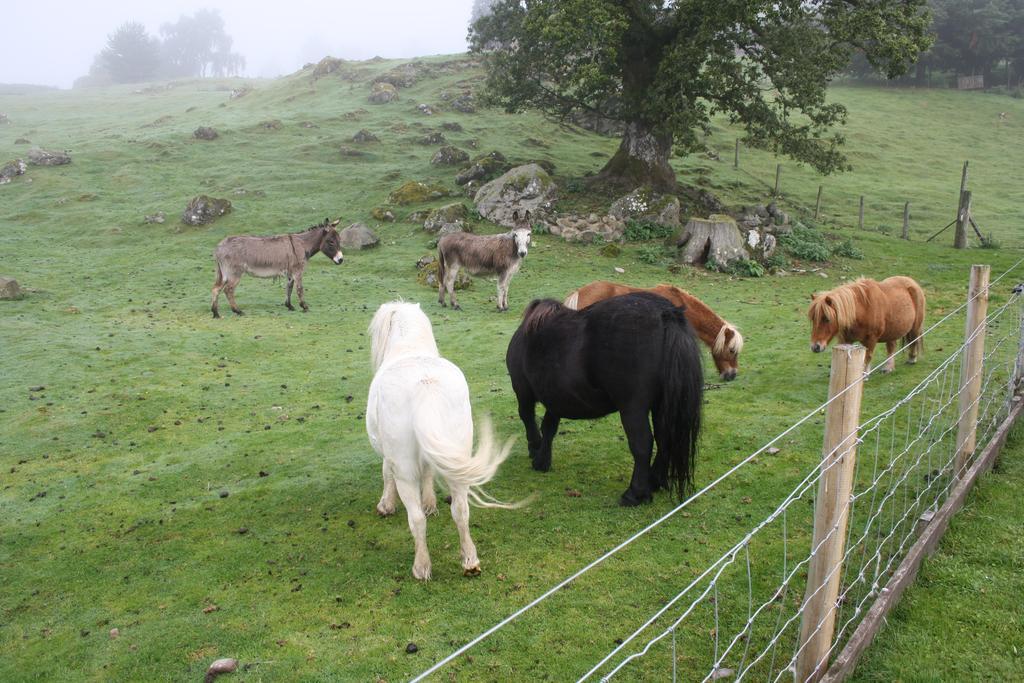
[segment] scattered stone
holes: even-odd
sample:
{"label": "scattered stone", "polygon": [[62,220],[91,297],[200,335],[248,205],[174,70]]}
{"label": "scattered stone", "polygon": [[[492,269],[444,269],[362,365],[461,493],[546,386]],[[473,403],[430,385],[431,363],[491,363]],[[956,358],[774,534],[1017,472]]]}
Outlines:
{"label": "scattered stone", "polygon": [[414,642],[409,642],[404,651],[408,654],[413,654],[417,652],[419,648]]}
{"label": "scattered stone", "polygon": [[362,157],[366,156],[365,152],[355,149],[348,147],[343,146],[338,150],[342,156],[349,157]]}
{"label": "scattered stone", "polygon": [[120,635],[119,629],[115,627],[115,628],[110,629],[109,634],[110,639],[113,640],[117,639]]}
{"label": "scattered stone", "polygon": [[442,186],[437,184],[428,184],[416,181],[409,181],[392,192],[389,196],[389,201],[394,204],[405,205],[446,197],[451,195],[450,191]]}
{"label": "scattered stone", "polygon": [[231,658],[222,658],[211,663],[205,675],[204,683],[211,683],[220,674],[235,672],[238,666],[238,660]]}
{"label": "scattered stone", "polygon": [[194,131],[193,136],[194,138],[202,140],[213,140],[218,138],[219,136],[218,132],[213,127],[200,126]]}
{"label": "scattered stone", "polygon": [[442,133],[436,131],[427,134],[417,139],[417,144],[428,145],[446,144],[446,139]]}
{"label": "scattered stone", "polygon": [[681,206],[678,198],[671,195],[661,195],[654,192],[649,187],[639,187],[612,203],[609,209],[609,214],[621,220],[644,220],[671,227],[679,227]]}
{"label": "scattered stone", "polygon": [[726,266],[734,261],[749,258],[745,243],[735,220],[730,216],[722,214],[713,214],[707,219],[691,218],[674,241],[675,245],[681,249],[678,257],[681,262],[692,265],[702,265],[711,260],[719,266]]}
{"label": "scattered stone", "polygon": [[392,210],[386,207],[374,207],[370,213],[371,217],[376,220],[382,222],[394,222],[396,219],[395,215]]}
{"label": "scattered stone", "polygon": [[306,129],[318,129],[319,127],[318,125],[310,121],[304,121],[300,122],[299,126]]}
{"label": "scattered stone", "polygon": [[10,124],[10,120],[7,114],[3,113],[0,113],[0,125]]}
{"label": "scattered stone", "polygon": [[159,211],[152,215],[146,215],[144,218],[144,222],[147,224],[163,224],[166,219],[166,215],[163,211]]}
{"label": "scattered stone", "polygon": [[770,447],[766,449],[767,454],[771,455],[775,455],[779,453],[781,449],[777,447]]}
{"label": "scattered stone", "polygon": [[31,144],[31,142],[28,138],[18,137],[14,142],[14,144],[21,145],[26,145]]}
{"label": "scattered stone", "polygon": [[229,497],[229,492],[225,490],[221,490],[218,495],[222,499]]}
{"label": "scattered stone", "polygon": [[344,64],[344,60],[330,56],[326,56],[317,63],[312,73],[312,78],[315,80],[331,74],[341,68]]}
{"label": "scattered stone", "polygon": [[613,242],[622,240],[624,236],[626,225],[625,221],[609,215],[602,216],[592,213],[587,216],[583,216],[570,214],[559,217],[553,224],[548,224],[549,232],[553,235],[562,237],[566,241],[570,242],[591,243],[598,241]]}
{"label": "scattered stone", "polygon": [[546,142],[535,138],[529,137],[524,140],[523,143],[524,145],[540,148],[548,148],[551,146]]}
{"label": "scattered stone", "polygon": [[266,130],[279,130],[284,126],[280,120],[267,120],[259,123],[257,126]]}
{"label": "scattered stone", "polygon": [[[435,256],[427,256],[421,258],[417,263],[418,274],[416,279],[418,283],[435,290],[438,288],[438,280],[437,276],[438,264]],[[456,290],[470,289],[473,285],[473,279],[463,267],[458,272],[454,286]]]}
{"label": "scattered stone", "polygon": [[229,96],[230,99],[237,99],[243,97],[253,91],[252,87],[246,86],[242,86],[244,87],[236,88],[231,90]]}
{"label": "scattered stone", "polygon": [[547,172],[537,164],[528,164],[511,169],[498,178],[482,186],[477,192],[475,198],[477,210],[484,218],[508,227],[515,227],[514,212],[521,214],[528,210],[536,218],[541,218],[551,209],[557,194],[557,187]]}
{"label": "scattered stone", "polygon": [[453,109],[462,113],[472,114],[476,112],[476,108],[474,99],[471,93],[464,93],[451,100],[450,104]]}
{"label": "scattered stone", "polygon": [[626,270],[620,267],[614,267],[614,271],[619,274],[624,274]]}
{"label": "scattered stone", "polygon": [[424,103],[420,103],[422,104],[417,105],[417,111],[424,115],[433,115],[434,113],[433,109],[428,105]]}
{"label": "scattered stone", "polygon": [[0,300],[16,300],[22,298],[25,294],[15,279],[6,277],[0,277]]}
{"label": "scattered stone", "polygon": [[395,67],[374,79],[374,84],[389,84],[396,88],[406,88],[410,87],[423,78],[433,74],[434,68],[426,63],[416,60]]}
{"label": "scattered stone", "polygon": [[468,153],[451,145],[447,145],[440,148],[433,156],[430,162],[433,165],[453,165],[465,163],[469,158]]}
{"label": "scattered stone", "polygon": [[71,163],[71,156],[66,152],[51,152],[38,148],[34,148],[28,151],[27,155],[29,162],[34,165],[47,166],[56,166]]}
{"label": "scattered stone", "polygon": [[380,238],[362,223],[355,223],[342,230],[339,233],[341,246],[346,248],[359,250],[377,247],[380,242]]}
{"label": "scattered stone", "polygon": [[446,122],[442,124],[442,129],[452,132],[463,132],[463,127],[457,122]]}
{"label": "scattered stone", "polygon": [[206,195],[200,195],[189,201],[181,219],[187,224],[195,226],[204,225],[212,222],[221,216],[231,211],[232,207],[230,200],[213,198]]}
{"label": "scattered stone", "polygon": [[352,141],[356,143],[362,143],[379,142],[378,137],[374,134],[366,129],[362,129],[352,136]]}
{"label": "scattered stone", "polygon": [[373,83],[368,101],[373,104],[382,104],[390,102],[397,98],[397,90],[395,86],[390,83],[384,82]]}
{"label": "scattered stone", "polygon": [[462,224],[469,216],[469,211],[466,205],[460,202],[454,202],[429,211],[423,222],[424,229],[429,232],[438,232],[442,226],[452,224]]}
{"label": "scattered stone", "polygon": [[25,174],[27,167],[24,161],[19,158],[0,167],[0,185],[10,183],[14,177]]}
{"label": "scattered stone", "polygon": [[476,180],[488,180],[508,170],[509,166],[505,157],[501,152],[495,150],[489,153],[475,157],[472,161],[470,166],[460,171],[455,180],[457,184],[463,185]]}

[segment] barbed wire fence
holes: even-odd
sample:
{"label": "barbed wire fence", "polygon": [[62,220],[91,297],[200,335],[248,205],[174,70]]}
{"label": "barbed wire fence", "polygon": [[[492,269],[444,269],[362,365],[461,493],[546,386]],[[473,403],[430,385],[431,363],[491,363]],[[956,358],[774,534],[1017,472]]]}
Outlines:
{"label": "barbed wire fence", "polygon": [[674,680],[819,680],[835,660],[850,668],[857,655],[843,650],[855,638],[861,645],[869,611],[877,608],[920,537],[942,517],[946,524],[952,497],[965,495],[973,481],[974,454],[998,445],[1021,408],[1020,392],[1024,363],[1024,321],[1020,288],[1016,286],[1004,301],[988,313],[989,291],[1020,268],[1023,259],[989,283],[987,266],[974,266],[968,299],[921,334],[922,339],[966,310],[965,340],[907,394],[876,414],[862,421],[859,410],[864,383],[884,367],[888,358],[865,372],[863,347],[842,345],[834,348],[829,399],[680,505],[412,679],[421,681],[672,517],[798,430],[814,427],[812,417],[826,411],[825,443],[821,460],[760,520],[600,659],[579,680],[655,677]]}

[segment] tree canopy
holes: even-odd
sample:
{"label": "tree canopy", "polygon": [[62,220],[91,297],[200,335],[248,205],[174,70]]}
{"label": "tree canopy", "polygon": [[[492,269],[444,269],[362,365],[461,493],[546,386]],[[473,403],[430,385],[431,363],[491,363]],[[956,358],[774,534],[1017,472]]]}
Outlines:
{"label": "tree canopy", "polygon": [[107,73],[114,82],[126,83],[143,81],[155,77],[160,67],[160,45],[158,40],[149,35],[142,24],[135,22],[126,22],[108,36],[107,45],[97,56],[99,67]]}
{"label": "tree canopy", "polygon": [[625,123],[626,129],[619,151],[597,178],[620,185],[650,184],[662,188],[674,186],[674,174],[666,161],[673,146],[682,153],[701,148],[712,117],[720,113],[744,127],[746,142],[808,163],[824,174],[848,167],[840,148],[844,137],[832,129],[845,121],[846,108],[825,98],[828,82],[847,67],[854,51],[860,51],[874,68],[891,77],[902,74],[922,49],[929,46],[927,0],[747,0],[498,0],[469,28],[472,49],[486,53],[488,68],[485,99],[512,112],[534,107],[561,119],[581,110]]}

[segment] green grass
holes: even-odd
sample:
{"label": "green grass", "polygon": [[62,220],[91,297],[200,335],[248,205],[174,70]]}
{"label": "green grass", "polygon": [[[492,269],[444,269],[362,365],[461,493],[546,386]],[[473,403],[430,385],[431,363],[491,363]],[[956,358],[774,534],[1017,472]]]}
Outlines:
{"label": "green grass", "polygon": [[[475,84],[478,70],[456,70],[400,91],[401,100],[380,107],[366,103],[369,78],[394,63],[362,63],[312,83],[308,74],[254,83],[251,94],[232,100],[225,89],[240,82],[191,81],[135,94],[132,88],[0,96],[12,123],[0,129],[0,159],[25,153],[15,138],[73,152],[71,166],[35,169],[0,190],[0,274],[17,277],[30,295],[0,307],[0,576],[0,680],[194,680],[219,655],[260,663],[238,680],[396,680],[407,679],[672,507],[665,495],[636,510],[616,506],[631,468],[618,419],[564,423],[548,475],[531,471],[502,358],[519,317],[494,312],[494,283],[483,279],[461,295],[461,313],[436,307],[436,292],[417,285],[414,265],[432,238],[403,217],[424,205],[397,208],[397,224],[374,223],[369,212],[408,179],[453,185],[454,171],[428,164],[435,149],[412,141],[446,121],[459,121],[465,132],[444,134],[457,147],[502,151],[512,161],[553,160],[559,184],[599,168],[617,141],[559,127],[531,114],[417,114],[415,104],[441,105],[440,92]],[[737,381],[708,392],[697,484],[707,483],[825,399],[828,357],[807,352],[807,294],[855,276],[912,275],[924,285],[934,320],[964,300],[969,264],[983,260],[999,273],[1019,258],[1021,206],[1013,198],[1024,152],[1018,144],[1024,103],[968,94],[843,88],[835,95],[850,105],[849,151],[858,171],[827,180],[825,228],[853,239],[864,260],[838,259],[819,274],[750,279],[643,262],[635,244],[613,259],[599,255],[600,245],[574,245],[540,234],[510,292],[512,309],[599,278],[649,285],[668,280],[691,290],[743,329],[747,341]],[[424,303],[443,354],[465,370],[477,414],[491,412],[500,434],[520,439],[489,491],[501,499],[539,496],[522,511],[473,510],[470,521],[485,573],[476,581],[461,578],[454,524],[444,511],[427,524],[435,579],[423,584],[411,579],[412,543],[404,519],[376,517],[381,465],[366,440],[362,415],[370,376],[366,327],[377,305],[396,296]],[[820,418],[788,440],[782,453],[747,466],[683,515],[509,627],[449,669],[457,680],[566,679],[581,674],[776,505],[819,456]],[[306,271],[308,315],[284,310],[282,284],[245,278],[237,291],[244,318],[210,319],[211,250],[224,235],[300,230],[327,215],[367,222],[383,239],[378,250],[350,253],[340,268],[317,256]],[[744,173],[770,179],[776,162],[765,153],[744,152],[743,171],[699,157],[675,160],[682,181],[704,185],[732,204],[767,200],[766,190]],[[924,225],[941,227],[954,212],[960,162],[970,155],[977,217],[1004,248],[961,252],[919,241]],[[959,321],[937,331],[923,363],[870,383],[863,413],[892,404],[957,344],[963,328]],[[896,224],[905,197],[914,200],[915,242],[905,243],[878,232],[848,230],[857,216],[831,198],[868,193],[872,221]],[[230,198],[235,210],[208,228],[186,228],[176,221],[189,198],[200,193]],[[792,212],[813,199],[818,179],[809,172],[784,171],[785,207]],[[379,135],[360,158],[338,153],[362,127]],[[709,141],[728,161],[735,133],[722,125]],[[213,143],[190,138],[200,124],[222,132]],[[142,217],[161,209],[169,215],[166,225],[142,225]],[[636,671],[662,677],[665,663],[651,660]],[[997,108],[1012,108],[1006,129],[994,128]],[[691,634],[706,643],[706,613]],[[283,121],[280,131],[258,127],[269,118]]]}
{"label": "green grass", "polygon": [[1019,607],[1024,596],[1024,554],[1020,542],[1020,502],[1024,487],[1024,441],[1017,427],[993,472],[980,481],[962,511],[955,517],[937,552],[925,564],[914,585],[908,590],[861,661],[852,680],[865,681],[1018,680],[1024,667],[1024,625]]}

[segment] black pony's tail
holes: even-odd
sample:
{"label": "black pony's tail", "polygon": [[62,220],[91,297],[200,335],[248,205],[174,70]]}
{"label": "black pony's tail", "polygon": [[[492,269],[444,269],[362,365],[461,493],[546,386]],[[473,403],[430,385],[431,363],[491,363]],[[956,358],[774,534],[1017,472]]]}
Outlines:
{"label": "black pony's tail", "polygon": [[653,411],[653,427],[658,450],[657,461],[661,461],[663,470],[667,465],[667,485],[681,500],[691,488],[700,430],[703,395],[703,382],[702,361],[692,328],[684,316],[682,307],[662,314],[664,340],[660,362],[662,387],[658,401]]}

